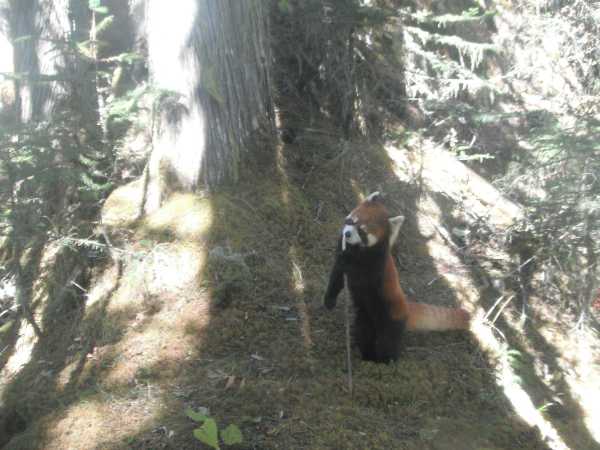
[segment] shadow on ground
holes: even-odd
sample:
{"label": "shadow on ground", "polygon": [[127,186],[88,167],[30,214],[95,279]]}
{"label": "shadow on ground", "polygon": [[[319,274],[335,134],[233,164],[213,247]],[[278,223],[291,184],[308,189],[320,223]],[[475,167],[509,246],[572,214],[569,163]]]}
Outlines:
{"label": "shadow on ground", "polygon": [[[5,448],[31,448],[197,448],[192,432],[195,425],[184,413],[184,409],[206,407],[221,426],[236,423],[244,433],[244,448],[402,448],[411,449],[490,448],[545,448],[534,431],[516,420],[496,383],[493,370],[476,344],[461,333],[408,336],[405,354],[399,363],[387,366],[361,362],[355,351],[353,355],[355,393],[351,397],[346,388],[343,307],[328,313],[320,305],[341,220],[363,194],[376,190],[385,191],[391,211],[411,216],[403,230],[397,257],[403,283],[410,297],[436,304],[454,305],[455,297],[436,267],[414,218],[419,193],[416,187],[397,181],[383,148],[370,142],[342,142],[333,135],[303,133],[294,143],[270,145],[249,164],[240,185],[200,200],[213,213],[209,228],[192,250],[205,253],[206,262],[198,274],[196,288],[175,295],[175,291],[158,295],[135,291],[158,278],[135,283],[136,259],[127,260],[121,277],[113,270],[102,300],[90,307],[78,302],[67,314],[49,300],[42,323],[49,332],[34,347],[31,359],[6,388],[3,401],[16,406],[25,424]],[[145,245],[159,256],[172,246],[185,245],[175,232],[147,233],[140,227],[130,245]],[[168,269],[157,275],[168,283]],[[184,223],[186,212],[173,220]]]}

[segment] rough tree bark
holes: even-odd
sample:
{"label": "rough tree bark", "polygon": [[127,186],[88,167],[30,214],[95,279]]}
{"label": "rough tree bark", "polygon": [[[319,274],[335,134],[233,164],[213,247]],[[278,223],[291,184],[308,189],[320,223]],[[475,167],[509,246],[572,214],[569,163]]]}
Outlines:
{"label": "rough tree bark", "polygon": [[12,59],[13,49],[10,37],[10,29],[6,12],[7,5],[5,1],[0,0],[0,124],[5,126],[15,121],[15,113],[14,109],[15,103],[15,99],[14,84],[10,76],[14,72],[13,57]]}
{"label": "rough tree bark", "polygon": [[72,110],[81,116],[81,126],[89,130],[95,130],[98,120],[97,101],[93,71],[89,70],[89,62],[84,61],[74,49],[74,40],[82,41],[87,38],[89,31],[89,10],[86,2],[74,0],[8,0],[8,21],[13,48],[13,59],[15,75],[16,107],[21,123],[49,120],[61,108]]}
{"label": "rough tree bark", "polygon": [[260,0],[179,0],[176,5],[160,0],[136,0],[131,7],[142,35],[147,39],[149,68],[152,86],[165,92],[156,116],[153,151],[149,161],[145,211],[149,212],[157,208],[169,190],[193,190],[200,185],[207,188],[237,179],[240,160],[247,139],[252,132],[263,126],[270,130],[272,117],[271,84],[269,73],[270,52],[268,42],[268,3]]}
{"label": "rough tree bark", "polygon": [[[75,165],[81,148],[81,138],[90,137],[98,132],[98,112],[94,73],[90,68],[91,62],[82,57],[75,44],[89,37],[90,10],[87,3],[80,0],[9,0],[3,4],[2,12],[8,28],[12,53],[14,93],[15,126],[14,133],[26,135],[36,128],[38,135],[51,129],[36,126],[40,124],[65,124],[61,121],[67,113],[69,118],[76,118],[76,122],[69,122],[70,137],[75,144],[67,149],[50,139],[45,149],[53,152],[50,165]],[[29,309],[36,266],[44,248],[47,235],[39,232],[40,227],[38,222],[42,217],[50,221],[64,213],[77,199],[76,190],[69,181],[57,176],[46,182],[38,181],[36,176],[18,180],[13,178],[9,182],[12,202],[11,213],[12,230],[9,239],[12,254],[11,269],[16,275],[17,300],[38,336],[42,333]],[[68,264],[76,267],[82,263],[75,257],[64,264],[64,270],[70,272]],[[24,199],[40,197],[41,201],[33,206]],[[22,258],[28,246],[36,250],[29,250],[26,258]]]}

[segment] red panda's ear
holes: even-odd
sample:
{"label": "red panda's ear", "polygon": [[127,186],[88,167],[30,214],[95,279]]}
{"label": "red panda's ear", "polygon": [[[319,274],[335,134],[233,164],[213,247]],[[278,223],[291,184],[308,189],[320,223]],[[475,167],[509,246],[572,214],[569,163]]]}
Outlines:
{"label": "red panda's ear", "polygon": [[390,231],[389,246],[392,247],[395,243],[398,237],[400,229],[406,217],[400,215],[395,217],[389,218],[389,221],[391,229]]}
{"label": "red panda's ear", "polygon": [[378,191],[377,191],[370,194],[366,197],[365,201],[370,201],[368,202],[375,201],[381,201],[383,198],[380,192]]}

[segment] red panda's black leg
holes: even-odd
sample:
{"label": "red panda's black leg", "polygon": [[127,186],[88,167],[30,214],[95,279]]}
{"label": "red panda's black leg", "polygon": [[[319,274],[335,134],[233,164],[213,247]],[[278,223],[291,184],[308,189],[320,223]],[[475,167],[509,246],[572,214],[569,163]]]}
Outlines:
{"label": "red panda's black leg", "polygon": [[405,329],[405,321],[388,321],[383,325],[381,329],[377,330],[377,336],[375,346],[375,360],[378,362],[382,362],[387,363],[396,361],[399,358],[402,347],[402,339]]}
{"label": "red panda's black leg", "polygon": [[372,361],[376,361],[376,332],[375,325],[365,311],[359,309],[356,311],[354,332],[356,344],[359,348],[363,360]]}
{"label": "red panda's black leg", "polygon": [[325,306],[329,309],[331,309],[336,306],[337,297],[344,286],[344,274],[341,249],[341,238],[336,253],[336,258],[330,274],[328,286],[325,294],[324,301]]}

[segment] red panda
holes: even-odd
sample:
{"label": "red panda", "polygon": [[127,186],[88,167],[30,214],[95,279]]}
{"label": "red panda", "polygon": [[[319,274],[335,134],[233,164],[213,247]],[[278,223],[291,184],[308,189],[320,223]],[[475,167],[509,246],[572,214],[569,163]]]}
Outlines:
{"label": "red panda", "polygon": [[344,285],[345,274],[355,310],[355,338],[363,359],[378,362],[390,362],[398,359],[401,348],[401,339],[405,330],[413,331],[469,329],[470,315],[463,309],[441,307],[407,301],[406,297],[400,285],[399,277],[390,250],[398,235],[400,227],[404,220],[403,216],[390,217],[378,192],[370,195],[347,216],[338,243],[334,265],[332,269],[324,301],[326,307],[331,310],[336,304],[337,297]]}

